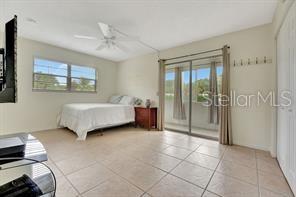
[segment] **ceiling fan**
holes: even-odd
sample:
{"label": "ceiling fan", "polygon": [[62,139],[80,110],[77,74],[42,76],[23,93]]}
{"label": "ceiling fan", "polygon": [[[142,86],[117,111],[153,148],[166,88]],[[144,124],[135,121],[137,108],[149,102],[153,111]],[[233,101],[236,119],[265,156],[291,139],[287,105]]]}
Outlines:
{"label": "ceiling fan", "polygon": [[[128,52],[128,48],[121,44],[123,43],[120,42],[129,41],[139,41],[139,38],[131,36],[128,35],[122,32],[110,25],[100,22],[98,24],[99,28],[103,35],[103,37],[102,39],[98,39],[97,37],[88,36],[84,35],[74,35],[75,38],[93,40],[98,40],[100,41],[100,45],[96,48],[96,50],[109,49],[118,49],[126,52],[127,50]],[[118,35],[121,35],[119,38]]]}

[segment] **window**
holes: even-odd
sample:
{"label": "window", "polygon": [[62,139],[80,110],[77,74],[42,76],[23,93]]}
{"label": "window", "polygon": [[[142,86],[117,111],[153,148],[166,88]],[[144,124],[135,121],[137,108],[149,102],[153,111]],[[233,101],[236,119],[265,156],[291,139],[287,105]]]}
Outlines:
{"label": "window", "polygon": [[82,66],[68,64],[60,62],[42,59],[36,58],[34,60],[33,85],[33,89],[43,91],[53,91],[76,92],[96,92],[96,69],[94,68]]}
{"label": "window", "polygon": [[[210,67],[207,65],[200,65],[198,66],[194,66],[192,70],[192,102],[206,102],[208,99],[209,93]],[[173,69],[169,69],[166,71],[165,78],[165,99],[168,100],[173,100],[174,96],[174,89],[175,73]],[[184,67],[182,70],[182,93],[183,101],[189,101],[190,91],[190,72],[189,68]],[[218,93],[219,94],[221,93],[222,77],[222,73],[223,69],[222,65],[217,65],[216,68],[217,77]]]}
{"label": "window", "polygon": [[192,83],[193,89],[193,101],[198,102],[203,102],[207,101],[209,89],[209,85],[210,69],[209,67],[204,67],[206,68],[200,68],[193,70],[193,85]]}
{"label": "window", "polygon": [[[202,68],[193,69],[192,74],[192,96],[193,102],[203,102],[207,101],[209,89],[210,69],[209,67],[200,67]],[[217,66],[216,69],[217,79],[218,91],[218,95],[221,91],[222,75],[222,70],[223,70],[222,66]]]}
{"label": "window", "polygon": [[64,91],[68,89],[67,86],[67,81],[68,65],[63,63],[51,61],[40,59],[36,59],[34,60],[33,89],[38,90],[57,90],[61,91],[64,90]]}
{"label": "window", "polygon": [[171,71],[170,72],[166,72],[165,79],[165,98],[168,100],[173,100],[174,96],[174,85],[175,73]]}
{"label": "window", "polygon": [[96,71],[94,68],[79,66],[75,65],[71,65],[71,90],[76,91],[90,91],[88,92],[95,91],[96,89]]}

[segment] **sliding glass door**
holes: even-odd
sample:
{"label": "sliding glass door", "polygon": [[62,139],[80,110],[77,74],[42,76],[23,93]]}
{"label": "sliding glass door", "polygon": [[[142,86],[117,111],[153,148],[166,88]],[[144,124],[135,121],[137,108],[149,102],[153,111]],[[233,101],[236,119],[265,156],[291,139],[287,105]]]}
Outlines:
{"label": "sliding glass door", "polygon": [[222,66],[221,61],[218,59],[214,60],[192,61],[192,97],[191,130],[192,134],[194,134],[211,138],[218,138],[219,112],[218,104],[219,100],[219,95],[221,91],[222,73]]}
{"label": "sliding glass door", "polygon": [[190,62],[179,64],[175,64],[166,66],[165,81],[165,128],[172,130],[189,133],[190,129],[189,127],[190,115]]}
{"label": "sliding glass door", "polygon": [[185,63],[166,65],[165,84],[165,128],[169,130],[173,130],[206,137],[211,138],[218,139],[219,112],[218,103],[220,91],[221,91],[222,67],[221,59],[204,59],[206,60],[193,61],[189,61]]}

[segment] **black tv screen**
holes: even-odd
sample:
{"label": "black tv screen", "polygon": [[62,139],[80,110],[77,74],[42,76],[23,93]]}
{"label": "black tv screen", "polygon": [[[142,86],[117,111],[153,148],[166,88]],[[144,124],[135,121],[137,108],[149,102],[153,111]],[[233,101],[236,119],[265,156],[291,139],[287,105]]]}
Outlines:
{"label": "black tv screen", "polygon": [[5,38],[4,59],[4,63],[2,63],[3,77],[2,86],[0,92],[0,103],[15,103],[16,101],[17,95],[16,86],[17,88],[16,81],[16,74],[17,52],[17,16],[14,16],[14,18],[5,24]]}

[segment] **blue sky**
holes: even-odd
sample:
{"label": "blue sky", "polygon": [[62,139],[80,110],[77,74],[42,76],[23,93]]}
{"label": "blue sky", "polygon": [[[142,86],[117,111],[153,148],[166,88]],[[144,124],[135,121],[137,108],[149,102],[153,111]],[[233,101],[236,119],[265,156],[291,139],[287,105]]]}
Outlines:
{"label": "blue sky", "polygon": [[[46,60],[40,59],[35,59],[34,62],[34,71],[35,73],[40,72],[46,74],[51,74],[63,76],[67,76],[67,64],[57,62],[53,61]],[[94,68],[72,65],[71,74],[72,78],[73,77],[81,78],[80,77],[91,79],[95,79],[96,73],[95,69]],[[60,81],[59,77],[58,80]]]}
{"label": "blue sky", "polygon": [[[205,68],[201,69],[198,69],[197,74],[197,80],[207,78],[209,78],[210,70],[210,68]],[[185,83],[189,83],[189,71],[185,71],[187,72],[183,72],[183,80]],[[168,72],[170,73],[166,73],[166,80],[174,80],[174,76],[175,76],[174,72]],[[222,66],[218,66],[217,69],[217,75],[221,75],[222,73]],[[192,75],[194,81],[195,78],[195,74],[194,71]]]}
{"label": "blue sky", "polygon": [[52,74],[56,75],[67,76],[67,64],[65,64],[57,62],[45,60],[39,59],[35,59],[34,62],[34,71],[35,73],[39,72],[47,74]]}

